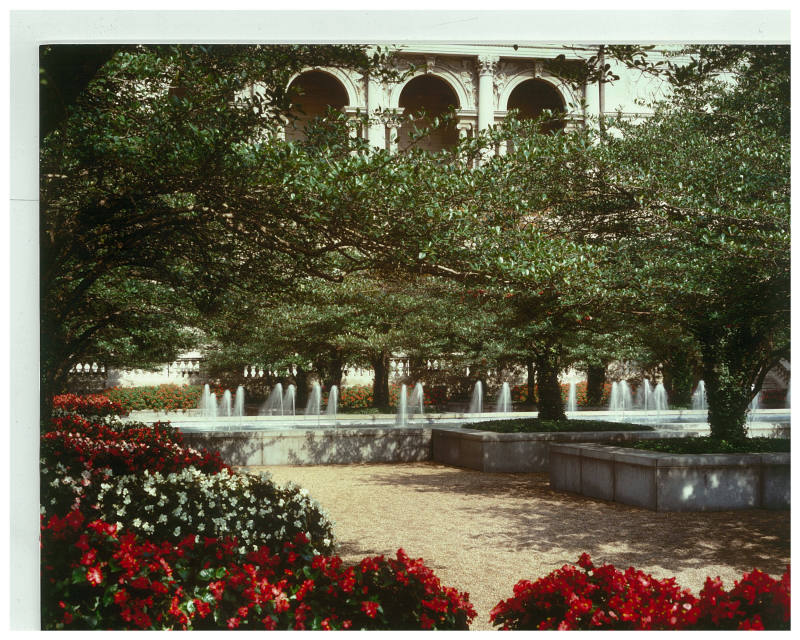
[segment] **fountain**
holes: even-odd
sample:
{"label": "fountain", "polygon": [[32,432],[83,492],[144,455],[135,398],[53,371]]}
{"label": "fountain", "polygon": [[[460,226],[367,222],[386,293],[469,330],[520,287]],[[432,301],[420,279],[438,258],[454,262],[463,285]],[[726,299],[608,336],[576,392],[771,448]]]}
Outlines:
{"label": "fountain", "polygon": [[332,419],[335,426],[336,421],[338,398],[338,389],[336,385],[333,385],[330,390],[328,395],[328,399],[326,409],[326,416]]}
{"label": "fountain", "polygon": [[399,392],[397,409],[396,422],[397,426],[405,427],[407,424],[407,389],[405,384],[402,384]]}
{"label": "fountain", "polygon": [[657,412],[666,411],[668,408],[668,399],[666,390],[663,383],[658,383],[653,392],[653,407]]}
{"label": "fountain", "polygon": [[616,381],[612,384],[609,406],[609,411],[616,412],[624,412],[630,410],[633,404],[630,388],[626,380]]}
{"label": "fountain", "polygon": [[234,403],[233,414],[234,416],[241,417],[245,415],[245,391],[243,386],[239,385],[236,391]]}
{"label": "fountain", "polygon": [[232,396],[230,390],[226,389],[220,402],[219,415],[224,416],[232,416]]}
{"label": "fountain", "polygon": [[309,396],[305,410],[305,416],[319,416],[321,407],[321,388],[318,382],[313,382],[311,392]]}
{"label": "fountain", "polygon": [[409,398],[407,407],[408,417],[409,421],[414,414],[419,413],[421,417],[424,413],[424,393],[422,384],[417,382]]}
{"label": "fountain", "polygon": [[577,411],[577,402],[576,383],[572,380],[569,384],[568,394],[566,406],[566,412],[573,412]]}
{"label": "fountain", "polygon": [[694,410],[707,410],[707,399],[705,389],[705,384],[703,380],[700,380],[691,398],[691,408]]}
{"label": "fountain", "polygon": [[759,390],[752,399],[748,408],[748,415],[747,419],[748,427],[755,421],[755,415],[756,411],[760,409],[761,397],[761,391]]}
{"label": "fountain", "polygon": [[293,417],[295,416],[295,402],[296,388],[294,384],[289,384],[286,391],[283,396],[282,403],[283,415],[289,415]]}
{"label": "fountain", "polygon": [[496,406],[496,412],[501,413],[507,413],[512,411],[511,394],[509,384],[505,381],[502,385]]}
{"label": "fountain", "polygon": [[469,413],[483,413],[483,396],[482,383],[479,379],[475,384],[472,395],[469,407]]}
{"label": "fountain", "polygon": [[643,379],[642,384],[637,388],[636,405],[643,410],[647,410],[653,408],[652,406],[653,402],[651,385],[648,379]]}
{"label": "fountain", "polygon": [[260,415],[283,415],[283,392],[282,385],[279,381],[273,388],[267,400],[262,407],[260,411]]}
{"label": "fountain", "polygon": [[216,394],[211,393],[209,385],[205,383],[199,406],[199,408],[203,417],[209,417],[213,418],[217,417],[217,403]]}

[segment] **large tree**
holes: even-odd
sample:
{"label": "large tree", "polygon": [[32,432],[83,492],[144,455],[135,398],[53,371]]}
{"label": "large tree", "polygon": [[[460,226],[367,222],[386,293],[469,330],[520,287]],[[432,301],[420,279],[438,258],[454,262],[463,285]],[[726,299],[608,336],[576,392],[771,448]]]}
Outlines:
{"label": "large tree", "polygon": [[774,46],[730,47],[702,47],[694,54],[696,63],[674,75],[675,96],[645,124],[620,123],[620,137],[610,138],[604,148],[609,185],[635,202],[623,215],[630,234],[620,243],[619,260],[640,282],[639,296],[652,311],[670,319],[695,339],[700,348],[712,433],[715,437],[737,439],[746,436],[746,408],[777,360],[789,356],[790,286],[790,226],[789,47]]}
{"label": "large tree", "polygon": [[[222,293],[257,278],[263,288],[281,288],[298,274],[323,272],[327,255],[338,250],[338,228],[324,217],[310,218],[293,206],[284,178],[295,169],[291,145],[275,145],[274,130],[292,104],[285,90],[291,75],[310,65],[336,65],[369,70],[378,61],[359,46],[138,46],[96,50],[62,45],[42,49],[42,121],[40,233],[42,409],[46,412],[51,395],[63,389],[71,366],[89,359],[111,366],[145,366],[167,361],[193,340],[188,328],[200,324],[199,317],[217,312]],[[63,80],[73,68],[75,86]],[[261,90],[249,91],[256,82]]]}
{"label": "large tree", "polygon": [[[709,403],[709,420],[714,437],[736,439],[746,436],[746,409],[770,368],[789,353],[789,159],[789,47],[750,47],[712,46],[681,51],[693,61],[686,65],[639,66],[665,75],[672,93],[646,121],[608,120],[589,145],[575,145],[568,135],[545,157],[538,148],[530,150],[527,170],[525,154],[513,154],[518,167],[505,189],[515,188],[526,195],[520,201],[534,201],[540,227],[582,246],[598,248],[596,286],[605,292],[599,311],[612,313],[631,326],[632,320],[670,327],[699,347]],[[541,184],[542,168],[550,163],[564,168],[557,193]],[[524,139],[514,143],[525,152]]]}

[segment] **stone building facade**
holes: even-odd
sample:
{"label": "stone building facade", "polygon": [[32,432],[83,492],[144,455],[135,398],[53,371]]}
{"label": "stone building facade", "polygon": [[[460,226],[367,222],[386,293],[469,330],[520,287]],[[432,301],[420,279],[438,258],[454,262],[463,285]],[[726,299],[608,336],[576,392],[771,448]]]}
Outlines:
{"label": "stone building facade", "polygon": [[402,79],[389,82],[348,70],[320,67],[305,70],[290,80],[290,89],[296,89],[297,120],[286,125],[286,139],[301,139],[305,123],[332,107],[354,116],[369,113],[371,124],[353,132],[366,138],[372,147],[401,151],[409,145],[408,124],[403,124],[398,116],[423,112],[434,117],[453,108],[457,119],[451,127],[437,132],[423,142],[425,148],[437,150],[502,121],[512,109],[524,117],[537,117],[545,109],[562,114],[558,127],[580,127],[602,115],[622,113],[627,116],[647,115],[648,109],[643,104],[659,98],[663,87],[658,81],[620,67],[613,69],[621,78],[615,82],[574,87],[549,71],[547,62],[562,54],[567,62],[583,60],[598,54],[599,47],[591,45],[566,46],[561,44],[522,46],[484,44],[470,45],[427,44],[421,45],[402,45],[396,49],[395,66]]}

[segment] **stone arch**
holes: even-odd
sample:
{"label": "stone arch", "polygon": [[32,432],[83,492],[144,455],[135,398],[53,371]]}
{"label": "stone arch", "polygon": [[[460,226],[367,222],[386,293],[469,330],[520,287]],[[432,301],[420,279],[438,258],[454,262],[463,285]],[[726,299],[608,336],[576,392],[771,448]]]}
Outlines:
{"label": "stone arch", "polygon": [[[422,119],[417,118],[414,122],[406,122],[400,127],[398,142],[400,150],[408,148],[412,144],[410,133],[416,126],[427,127],[432,119],[454,108],[459,110],[460,106],[458,95],[447,81],[435,74],[420,74],[404,84],[398,98],[398,107],[406,116],[424,110],[426,116]],[[435,152],[455,145],[458,141],[458,133],[454,122],[431,131],[425,138],[414,142],[415,147]]]}
{"label": "stone arch", "polygon": [[533,80],[539,81],[557,93],[560,99],[564,112],[569,114],[571,105],[577,106],[581,101],[574,94],[571,88],[568,84],[556,77],[548,74],[539,73],[535,71],[526,71],[514,75],[506,82],[497,96],[497,108],[502,111],[508,110],[508,102],[511,95],[520,85],[528,81]]}
{"label": "stone arch", "polygon": [[[337,76],[327,70],[319,69],[310,69],[296,75],[287,86],[287,91],[293,103],[298,107],[292,110],[292,117],[287,122],[285,128],[285,136],[286,140],[303,141],[306,137],[306,127],[312,120],[325,114],[330,107],[342,111],[350,104],[351,97],[348,93],[346,87]],[[294,87],[299,91],[293,92]]]}
{"label": "stone arch", "polygon": [[541,126],[541,131],[555,131],[563,129],[567,123],[565,119],[566,109],[563,97],[554,86],[542,79],[537,78],[526,80],[520,83],[509,93],[507,103],[507,110],[517,110],[521,119],[533,119],[539,117],[545,110],[562,115],[549,121]]}
{"label": "stone arch", "polygon": [[289,87],[299,78],[304,75],[315,72],[323,73],[333,77],[341,84],[347,96],[347,106],[362,106],[361,92],[358,85],[352,76],[346,71],[338,68],[320,67],[309,67],[292,76],[286,86]]}
{"label": "stone arch", "polygon": [[400,96],[404,89],[413,81],[422,76],[435,77],[441,80],[452,90],[456,97],[458,109],[474,108],[473,100],[460,78],[455,74],[449,71],[442,69],[437,69],[431,72],[427,72],[423,69],[419,69],[402,84],[396,84],[391,87],[388,93],[388,109],[399,109]]}

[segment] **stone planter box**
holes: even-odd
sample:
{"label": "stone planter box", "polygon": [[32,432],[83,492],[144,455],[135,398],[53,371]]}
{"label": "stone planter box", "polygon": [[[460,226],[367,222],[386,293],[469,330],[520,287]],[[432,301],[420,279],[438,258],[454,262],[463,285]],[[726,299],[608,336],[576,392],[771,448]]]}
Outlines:
{"label": "stone planter box", "polygon": [[550,449],[549,473],[551,486],[556,489],[659,511],[710,511],[755,508],[786,509],[790,507],[790,453],[680,455],[636,450],[598,444],[553,444]]}
{"label": "stone planter box", "polygon": [[432,456],[434,461],[452,466],[469,468],[487,472],[547,472],[549,468],[550,450],[553,445],[561,443],[592,442],[616,442],[666,437],[683,437],[697,434],[693,431],[666,432],[650,431],[611,431],[540,433],[501,433],[468,429],[432,428]]}
{"label": "stone planter box", "polygon": [[376,462],[408,462],[430,460],[431,434],[429,429],[415,428],[361,428],[355,429],[341,428],[317,429],[278,429],[265,431],[214,432],[184,433],[184,442],[190,446],[219,452],[226,463],[235,466],[341,464]]}

